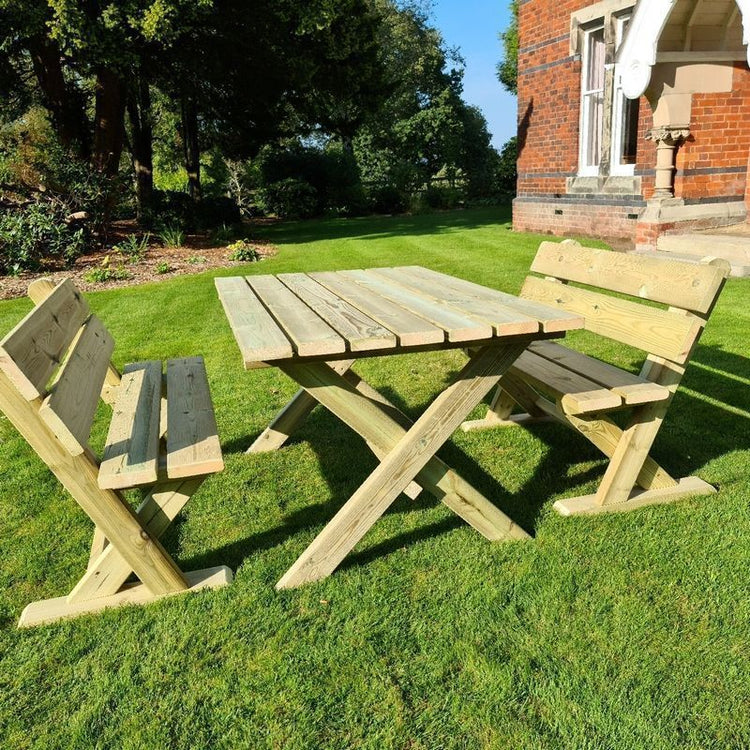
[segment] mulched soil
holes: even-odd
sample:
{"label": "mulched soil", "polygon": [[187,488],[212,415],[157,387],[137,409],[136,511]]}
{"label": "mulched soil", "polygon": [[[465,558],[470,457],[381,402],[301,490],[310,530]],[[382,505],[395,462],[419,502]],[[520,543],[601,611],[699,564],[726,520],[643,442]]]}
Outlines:
{"label": "mulched soil", "polygon": [[[56,283],[65,278],[72,278],[82,291],[92,291],[125,287],[163,280],[183,275],[200,273],[212,269],[246,265],[247,261],[234,261],[230,259],[232,252],[225,244],[219,246],[207,235],[186,235],[185,244],[180,247],[163,247],[156,241],[151,242],[143,259],[137,262],[130,262],[125,255],[106,249],[94,254],[80,257],[71,268],[50,269],[39,273],[23,273],[16,277],[0,275],[0,301],[25,296],[28,285],[34,280],[41,277],[50,278]],[[121,265],[129,275],[127,279],[115,279],[104,282],[90,282],[84,278],[87,273],[101,264],[107,254],[110,259],[110,267],[117,268]],[[115,245],[132,232],[132,227],[123,221],[109,238],[109,245]],[[248,240],[248,244],[252,246],[262,258],[273,255],[277,252],[275,247],[267,243]],[[156,268],[165,263],[169,266],[169,271],[160,274]]]}

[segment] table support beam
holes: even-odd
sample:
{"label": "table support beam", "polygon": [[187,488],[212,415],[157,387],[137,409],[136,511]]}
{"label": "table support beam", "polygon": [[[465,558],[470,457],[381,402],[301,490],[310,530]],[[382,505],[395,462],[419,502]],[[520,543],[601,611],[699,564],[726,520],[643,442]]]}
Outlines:
{"label": "table support beam", "polygon": [[[388,452],[383,460],[277,584],[277,588],[289,588],[326,577],[337,567],[374,523],[416,476],[423,483],[431,484],[430,478],[444,472],[437,487],[447,497],[458,490],[451,479],[458,476],[434,457],[435,453],[488,392],[527,346],[524,341],[483,348],[473,355],[454,383],[440,394],[407,432],[384,411],[382,402],[359,393],[351,384],[324,363],[284,363],[279,365],[283,371],[298,382],[313,396],[373,444]],[[528,536],[480,494],[475,493],[485,501],[476,507],[471,503],[478,498],[462,498],[469,506],[461,516],[476,527],[477,515],[493,526],[500,516],[503,524],[496,532],[501,532],[505,538]]]}

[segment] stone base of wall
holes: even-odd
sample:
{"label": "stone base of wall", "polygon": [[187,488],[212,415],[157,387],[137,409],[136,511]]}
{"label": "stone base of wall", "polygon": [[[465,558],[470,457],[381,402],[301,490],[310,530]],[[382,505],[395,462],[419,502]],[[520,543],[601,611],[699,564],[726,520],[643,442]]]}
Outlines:
{"label": "stone base of wall", "polygon": [[513,202],[513,228],[518,231],[542,233],[564,236],[576,235],[618,240],[621,246],[623,239],[632,245],[635,239],[638,220],[644,209],[644,202],[635,200],[631,203],[609,202],[594,202],[582,198],[578,201],[536,197],[519,196]]}
{"label": "stone base of wall", "polygon": [[714,203],[685,204],[680,199],[668,199],[664,201],[651,201],[643,212],[637,224],[635,235],[635,249],[640,252],[657,250],[659,236],[666,234],[681,234],[740,223],[748,219],[748,211],[744,201],[740,200]]}

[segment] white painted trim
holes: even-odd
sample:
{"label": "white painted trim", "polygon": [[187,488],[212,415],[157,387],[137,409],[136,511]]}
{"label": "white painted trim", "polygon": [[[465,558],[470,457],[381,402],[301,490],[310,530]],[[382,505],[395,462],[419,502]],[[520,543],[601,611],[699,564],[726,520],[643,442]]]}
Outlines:
{"label": "white painted trim", "polygon": [[[650,81],[652,67],[657,61],[657,47],[660,36],[677,0],[639,0],[624,41],[617,55],[617,60],[621,73],[623,91],[628,98],[634,99],[640,97],[645,91]],[[743,42],[748,47],[744,54],[750,65],[750,0],[735,0],[742,15]]]}

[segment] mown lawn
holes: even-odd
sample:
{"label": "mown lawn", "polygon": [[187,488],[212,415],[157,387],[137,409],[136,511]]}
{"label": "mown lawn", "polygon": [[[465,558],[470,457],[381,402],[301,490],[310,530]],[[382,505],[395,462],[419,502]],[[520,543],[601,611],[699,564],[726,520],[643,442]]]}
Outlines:
{"label": "mown lawn", "polygon": [[[276,370],[245,372],[208,274],[128,290],[93,294],[89,300],[116,337],[116,362],[204,353],[207,360],[227,468],[204,485],[165,542],[185,570],[226,563],[236,570],[235,583],[227,588],[21,632],[14,625],[26,602],[68,592],[85,567],[91,528],[86,518],[4,418],[0,418],[0,747],[5,748],[541,748],[745,748],[750,746],[750,343],[750,281],[729,281],[658,440],[655,457],[676,475],[695,473],[721,488],[718,494],[620,515],[562,519],[550,509],[554,499],[593,491],[606,463],[585,441],[554,425],[456,435],[441,454],[536,537],[532,542],[490,544],[429,496],[399,500],[328,580],[280,594],[272,586],[375,465],[364,443],[319,408],[289,445],[275,454],[246,456],[243,451],[296,389]],[[417,263],[516,293],[541,237],[510,233],[508,211],[487,209],[429,216],[310,222],[269,227],[264,234],[282,249],[277,257],[247,268],[248,274]],[[358,370],[410,413],[417,414],[463,361],[456,352],[364,361]],[[0,304],[0,333],[4,334],[31,305],[22,300]],[[637,355],[622,348],[601,351],[623,366],[635,366]],[[95,439],[101,442],[107,416],[102,412]]]}

